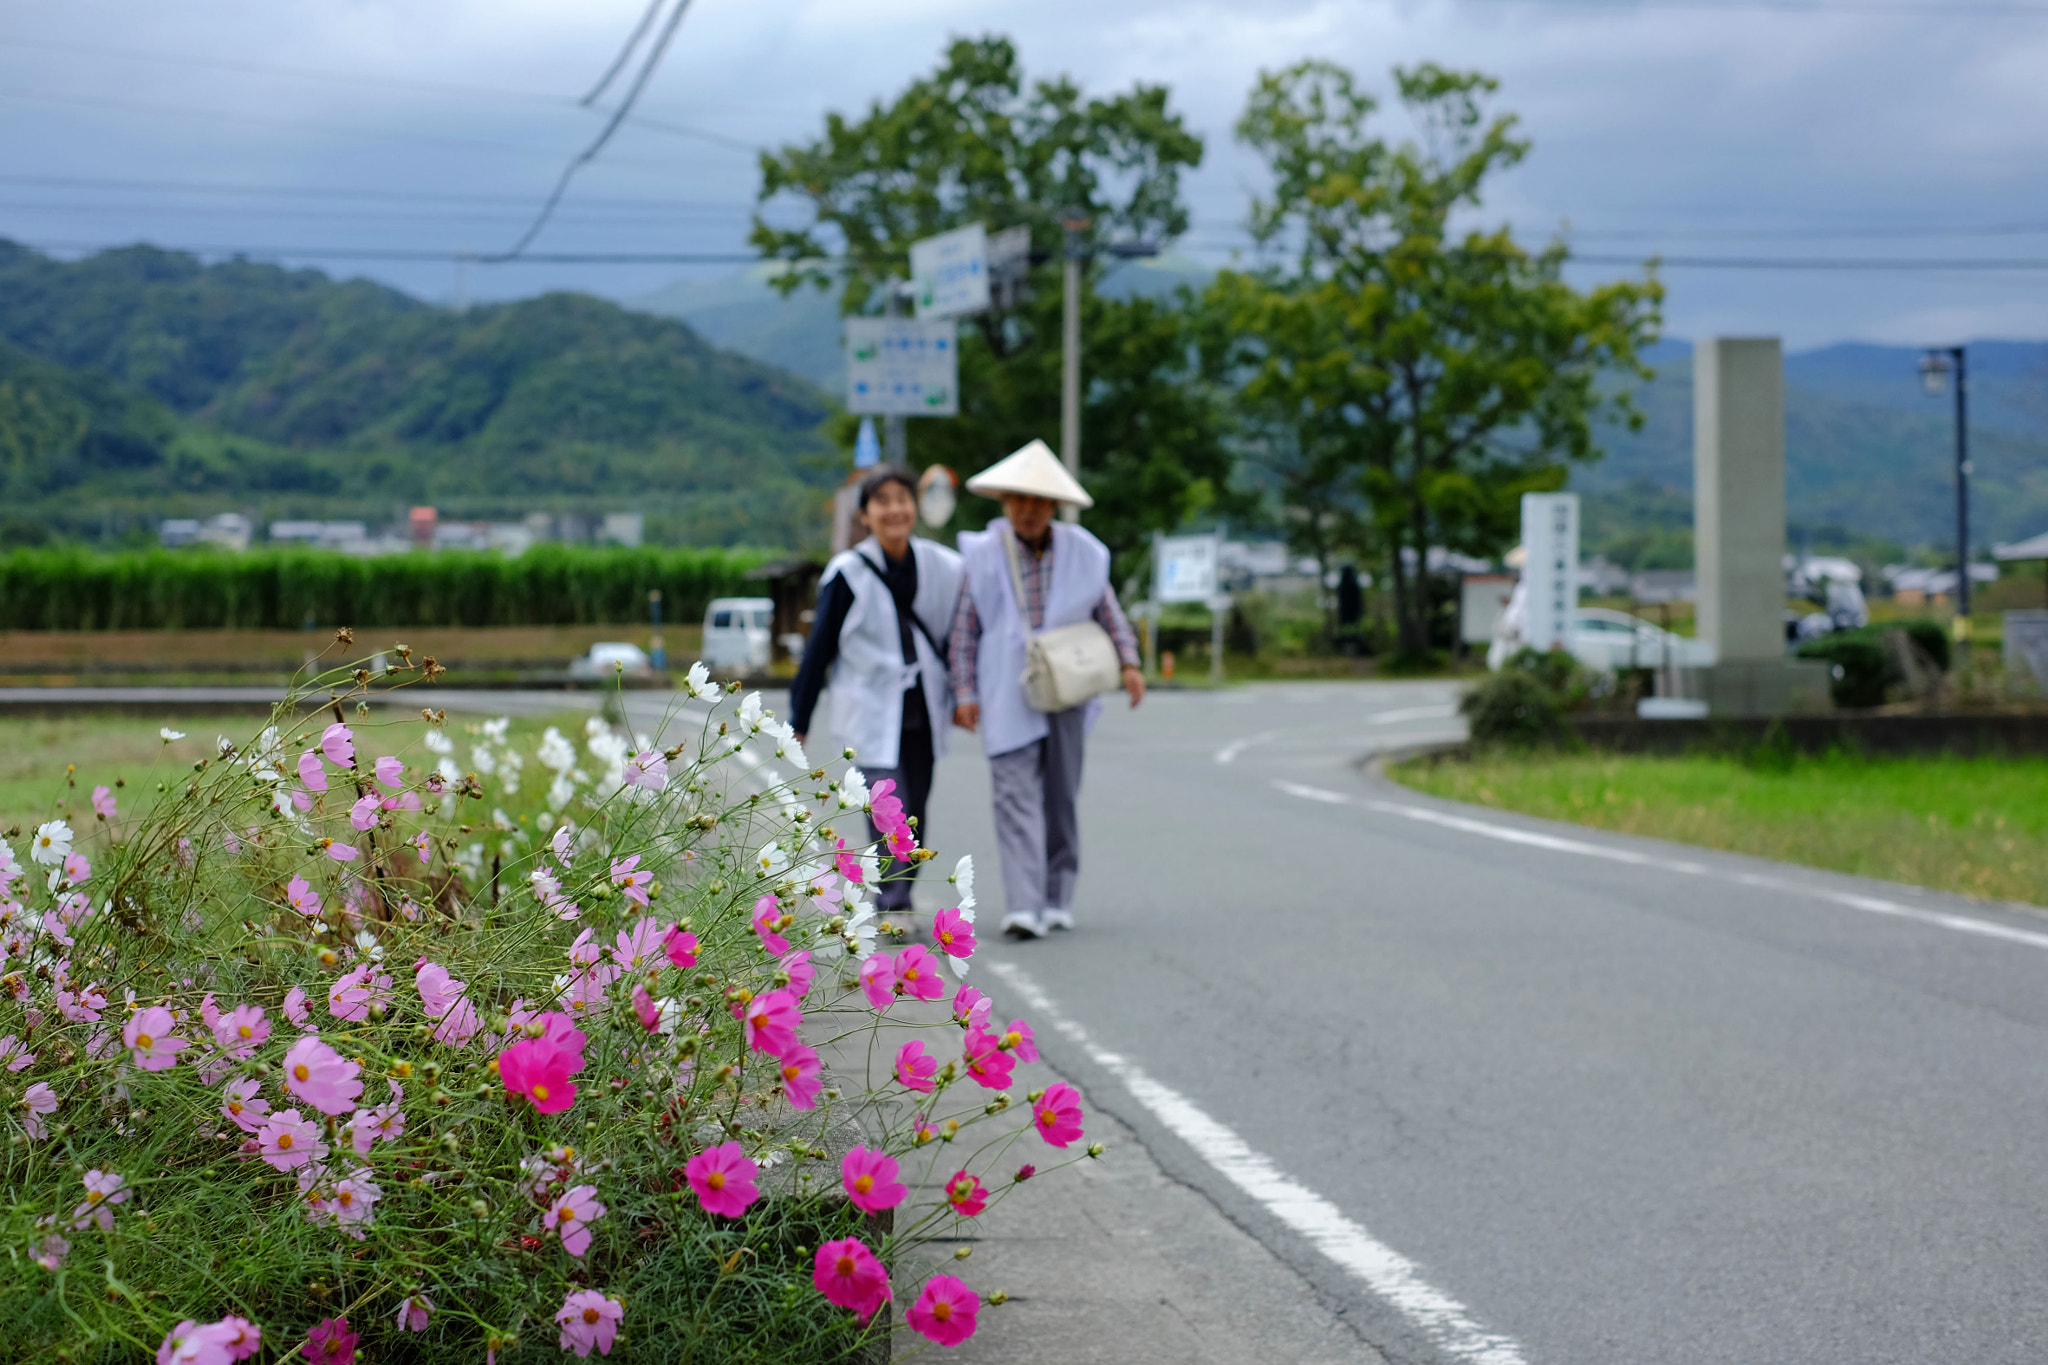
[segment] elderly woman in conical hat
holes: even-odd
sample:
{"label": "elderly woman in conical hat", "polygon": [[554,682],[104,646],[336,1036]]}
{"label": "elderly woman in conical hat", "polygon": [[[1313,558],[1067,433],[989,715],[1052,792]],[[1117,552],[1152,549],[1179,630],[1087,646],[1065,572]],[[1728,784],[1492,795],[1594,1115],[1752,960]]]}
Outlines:
{"label": "elderly woman in conical hat", "polygon": [[966,481],[969,491],[1000,499],[1005,513],[983,531],[959,536],[964,582],[952,626],[949,649],[955,701],[955,724],[980,733],[989,763],[1006,910],[1002,928],[1014,938],[1029,939],[1072,926],[1080,842],[1076,808],[1086,737],[1101,706],[1100,697],[1062,710],[1040,711],[1030,705],[1022,682],[1030,636],[1092,620],[1107,634],[1121,668],[1121,685],[1135,708],[1145,691],[1135,637],[1110,584],[1110,551],[1080,525],[1055,519],[1060,503],[1089,508],[1093,501],[1043,441],[1036,440]]}

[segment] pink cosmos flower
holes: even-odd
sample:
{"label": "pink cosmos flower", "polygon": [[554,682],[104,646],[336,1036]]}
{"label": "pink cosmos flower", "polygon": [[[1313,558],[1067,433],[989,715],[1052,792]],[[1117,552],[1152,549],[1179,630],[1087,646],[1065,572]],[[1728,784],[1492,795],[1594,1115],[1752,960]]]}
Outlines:
{"label": "pink cosmos flower", "polygon": [[886,779],[875,784],[870,790],[869,813],[876,830],[885,834],[904,824],[905,814],[901,800],[893,794],[897,785],[893,779]]}
{"label": "pink cosmos flower", "polygon": [[893,958],[879,952],[871,955],[862,965],[859,976],[862,991],[871,1007],[878,1013],[886,1012],[893,1003],[897,992]]}
{"label": "pink cosmos flower", "polygon": [[896,992],[921,1000],[929,1001],[941,998],[944,988],[937,959],[923,946],[912,944],[897,954],[894,966]]}
{"label": "pink cosmos flower", "polygon": [[95,1222],[104,1231],[112,1230],[113,1222],[111,1208],[127,1201],[130,1192],[123,1188],[125,1178],[113,1172],[91,1169],[85,1173],[83,1180],[86,1190],[86,1199],[72,1213],[72,1230],[81,1230]]}
{"label": "pink cosmos flower", "polygon": [[565,868],[572,866],[572,858],[574,846],[575,823],[565,820],[556,829],[548,845]]}
{"label": "pink cosmos flower", "polygon": [[508,1091],[526,1096],[541,1113],[557,1113],[574,1105],[577,1089],[571,1078],[584,1067],[583,1047],[588,1039],[565,1014],[553,1012],[541,1016],[546,1026],[541,1038],[522,1037],[503,1051],[498,1058],[499,1074]]}
{"label": "pink cosmos flower", "polygon": [[659,1031],[662,1020],[661,1011],[647,991],[645,985],[636,985],[631,997],[632,1008],[643,1029],[650,1033]]}
{"label": "pink cosmos flower", "polygon": [[203,1327],[192,1320],[185,1320],[176,1325],[166,1336],[156,1352],[157,1365],[229,1365],[235,1358],[218,1339],[217,1324],[209,1324]]}
{"label": "pink cosmos flower", "polygon": [[654,964],[662,948],[662,931],[653,918],[643,917],[634,926],[630,933],[622,930],[617,934],[614,946],[608,950],[615,962],[628,971],[641,971]]}
{"label": "pink cosmos flower", "polygon": [[256,1324],[247,1319],[234,1315],[230,1315],[210,1326],[218,1332],[220,1342],[228,1349],[230,1361],[240,1361],[256,1355],[261,1350],[261,1330]]}
{"label": "pink cosmos flower", "polygon": [[346,1318],[338,1317],[321,1321],[310,1330],[302,1351],[305,1360],[313,1365],[354,1365],[358,1334],[349,1331]]}
{"label": "pink cosmos flower", "polygon": [[811,954],[809,950],[797,950],[783,956],[777,965],[789,976],[789,989],[800,1000],[807,994],[815,977],[815,972],[810,962]]}
{"label": "pink cosmos flower", "polygon": [[864,1324],[891,1296],[887,1271],[863,1243],[855,1237],[821,1243],[814,1257],[814,1286],[827,1300],[840,1307],[853,1310]]}
{"label": "pink cosmos flower", "polygon": [[1045,1141],[1056,1147],[1064,1148],[1083,1135],[1082,1121],[1083,1115],[1078,1094],[1071,1085],[1061,1082],[1050,1086],[1033,1106],[1034,1126]]}
{"label": "pink cosmos flower", "polygon": [[258,1133],[270,1109],[268,1101],[260,1097],[260,1082],[253,1078],[239,1078],[228,1083],[220,1112],[245,1132]]}
{"label": "pink cosmos flower", "polygon": [[839,838],[836,843],[834,858],[838,872],[847,881],[856,884],[862,883],[863,875],[858,855],[848,851],[848,846],[844,838]]}
{"label": "pink cosmos flower", "polygon": [[578,919],[580,913],[579,906],[568,901],[561,891],[560,881],[544,864],[529,874],[529,882],[536,899],[559,918],[566,921]]}
{"label": "pink cosmos flower", "polygon": [[605,1005],[609,986],[619,978],[621,972],[617,965],[607,963],[583,969],[572,977],[561,999],[575,1012],[599,1013]]}
{"label": "pink cosmos flower", "polygon": [[301,1028],[306,1028],[310,1021],[310,1015],[306,1007],[306,992],[300,987],[295,985],[288,992],[281,1009],[288,1021]]}
{"label": "pink cosmos flower", "polygon": [[633,757],[626,765],[624,779],[626,786],[643,788],[657,793],[664,788],[667,782],[667,760],[660,751],[647,750]]}
{"label": "pink cosmos flower", "polygon": [[421,831],[414,835],[410,842],[416,850],[420,863],[424,865],[430,862],[432,854],[432,838],[426,831]]}
{"label": "pink cosmos flower", "polygon": [[58,911],[45,911],[41,921],[43,930],[62,946],[67,948],[74,945],[75,941],[68,931],[68,920]]}
{"label": "pink cosmos flower", "polygon": [[381,1197],[381,1190],[374,1182],[366,1168],[358,1168],[335,1184],[330,1202],[331,1209],[344,1231],[358,1240],[364,1240],[366,1233],[355,1224],[366,1224],[372,1220],[372,1207]]}
{"label": "pink cosmos flower", "polygon": [[756,996],[742,1008],[743,1030],[750,1049],[779,1057],[798,1042],[797,1029],[801,1022],[801,1012],[794,997],[787,990],[772,990]]}
{"label": "pink cosmos flower", "polygon": [[571,962],[580,967],[587,967],[596,964],[602,960],[603,948],[596,940],[594,930],[586,927],[578,935],[568,949],[567,954]]}
{"label": "pink cosmos flower", "polygon": [[427,1017],[431,1019],[441,1019],[461,999],[466,988],[466,983],[451,977],[446,968],[437,963],[423,959],[417,964],[415,985]]}
{"label": "pink cosmos flower", "polygon": [[745,1156],[737,1140],[698,1153],[685,1165],[685,1177],[708,1213],[733,1218],[739,1218],[760,1195],[754,1183],[759,1167]]}
{"label": "pink cosmos flower", "polygon": [[804,1110],[814,1109],[822,1082],[818,1053],[798,1042],[779,1056],[780,1072],[784,1093],[793,1108]]}
{"label": "pink cosmos flower", "polygon": [[[313,798],[302,788],[292,788],[289,792],[289,799],[292,806],[302,814],[312,810]],[[281,815],[284,810],[283,798],[280,797],[274,800],[275,807]],[[323,776],[322,782],[323,790],[325,785]]]}
{"label": "pink cosmos flower", "polygon": [[451,1047],[462,1047],[483,1028],[482,1022],[475,1005],[464,995],[458,998],[434,1029],[432,1036],[435,1041]]}
{"label": "pink cosmos flower", "polygon": [[919,1113],[914,1116],[912,1128],[913,1146],[925,1146],[937,1137],[937,1131],[928,1121],[926,1115]]}
{"label": "pink cosmos flower", "polygon": [[371,1006],[387,1004],[391,996],[392,978],[387,974],[377,974],[375,962],[365,961],[336,980],[328,991],[328,1006],[331,1016],[349,1022],[360,1022],[368,1017]]}
{"label": "pink cosmos flower", "polygon": [[200,1012],[203,1023],[209,1031],[218,1031],[221,1015],[217,1005],[215,992],[209,991],[202,997]]}
{"label": "pink cosmos flower", "polygon": [[905,1320],[911,1328],[941,1347],[953,1347],[972,1337],[976,1329],[976,1317],[980,1304],[979,1296],[957,1277],[942,1273],[935,1275],[927,1282],[913,1306],[906,1313]]}
{"label": "pink cosmos flower", "polygon": [[367,1155],[376,1140],[395,1141],[404,1133],[405,1119],[399,1104],[395,1100],[366,1109],[359,1109],[352,1118],[350,1127],[352,1147],[358,1155]]}
{"label": "pink cosmos flower", "polygon": [[969,1029],[964,1060],[969,1078],[986,1088],[1001,1090],[1009,1085],[1015,1062],[1013,1056],[1000,1049],[997,1037],[979,1029]]}
{"label": "pink cosmos flower", "polygon": [[329,858],[338,862],[352,862],[358,857],[358,849],[330,838],[322,838],[316,842]]}
{"label": "pink cosmos flower", "polygon": [[610,879],[613,886],[620,889],[627,900],[642,908],[647,907],[650,899],[646,888],[653,882],[652,871],[637,870],[641,855],[636,854],[622,860],[614,861],[610,868]]}
{"label": "pink cosmos flower", "polygon": [[907,1188],[897,1181],[898,1163],[884,1153],[857,1146],[849,1151],[842,1161],[842,1182],[850,1202],[864,1211],[872,1213],[893,1208],[907,1197]]}
{"label": "pink cosmos flower", "polygon": [[935,1086],[933,1078],[938,1069],[937,1059],[926,1055],[924,1043],[919,1039],[902,1044],[897,1053],[894,1070],[897,1079],[909,1089],[922,1093],[933,1093]]}
{"label": "pink cosmos flower", "polygon": [[955,1021],[963,1025],[977,1028],[984,1027],[992,1011],[993,1002],[976,988],[962,984],[956,992],[952,1002],[952,1010]]}
{"label": "pink cosmos flower", "polygon": [[699,941],[694,934],[676,925],[670,925],[665,932],[663,939],[663,951],[670,961],[679,969],[688,969],[696,964]]}
{"label": "pink cosmos flower", "polygon": [[234,1060],[245,1060],[268,1038],[272,1027],[261,1008],[251,1004],[244,1004],[221,1016],[213,1026],[216,1045],[224,1056]]}
{"label": "pink cosmos flower", "polygon": [[384,811],[418,811],[422,809],[422,804],[417,794],[409,790],[396,795],[383,798],[379,808]]}
{"label": "pink cosmos flower", "polygon": [[322,901],[304,877],[294,876],[287,885],[288,902],[292,908],[308,918],[317,918],[323,911]]}
{"label": "pink cosmos flower", "polygon": [[316,1035],[303,1036],[290,1047],[283,1060],[284,1087],[288,1093],[326,1114],[339,1115],[353,1110],[363,1089],[359,1065],[344,1058]]}
{"label": "pink cosmos flower", "polygon": [[883,843],[893,857],[906,861],[917,848],[917,843],[913,832],[907,823],[884,835]]}
{"label": "pink cosmos flower", "polygon": [[43,1117],[56,1111],[59,1106],[59,1099],[46,1082],[36,1082],[28,1087],[24,1094],[22,1103],[28,1113],[24,1125],[28,1136],[33,1140],[42,1141],[47,1135],[47,1131],[41,1121]]}
{"label": "pink cosmos flower", "polygon": [[303,785],[310,791],[322,792],[328,789],[328,781],[326,777],[317,752],[309,749],[301,755],[297,763],[297,771]]}
{"label": "pink cosmos flower", "polygon": [[376,825],[380,815],[378,794],[371,792],[358,799],[350,808],[349,819],[351,826],[358,831],[366,832],[372,830]]}
{"label": "pink cosmos flower", "polygon": [[98,982],[80,986],[75,991],[61,988],[54,994],[59,1013],[65,1018],[73,1022],[94,1022],[99,1020],[108,1001]]}
{"label": "pink cosmos flower", "polygon": [[434,1308],[431,1299],[421,1293],[407,1296],[400,1304],[395,1321],[399,1330],[415,1333],[424,1332],[429,1324]]}
{"label": "pink cosmos flower", "polygon": [[579,1358],[587,1358],[593,1348],[608,1356],[625,1310],[622,1304],[598,1291],[586,1289],[569,1293],[554,1319],[561,1327],[559,1346],[564,1351],[574,1350]]}
{"label": "pink cosmos flower", "polygon": [[958,1215],[975,1216],[986,1210],[988,1191],[977,1177],[962,1169],[947,1181],[944,1190],[949,1204]]}
{"label": "pink cosmos flower", "polygon": [[117,801],[109,788],[102,785],[94,788],[91,794],[91,804],[98,818],[105,820],[113,820],[117,815]]}
{"label": "pink cosmos flower", "polygon": [[13,1034],[0,1036],[0,1063],[4,1063],[6,1071],[17,1072],[34,1063],[36,1054],[27,1050],[26,1044],[19,1042]]}
{"label": "pink cosmos flower", "polygon": [[384,756],[376,759],[373,769],[376,780],[387,788],[396,790],[402,786],[405,765],[395,756]]}
{"label": "pink cosmos flower", "polygon": [[160,1005],[146,1008],[132,1016],[122,1031],[123,1045],[130,1049],[133,1061],[141,1069],[147,1071],[164,1071],[176,1066],[176,1053],[189,1046],[188,1040],[170,1034],[177,1024],[170,1010]]}
{"label": "pink cosmos flower", "polygon": [[63,862],[64,880],[74,887],[81,885],[90,879],[92,872],[91,864],[84,854],[74,851],[66,856]]}
{"label": "pink cosmos flower", "polygon": [[53,1233],[45,1236],[32,1254],[32,1259],[45,1270],[54,1273],[63,1263],[71,1244],[60,1235]]}
{"label": "pink cosmos flower", "polygon": [[932,930],[933,938],[941,953],[960,960],[971,957],[977,946],[973,925],[964,919],[959,909],[943,909],[934,916]]}
{"label": "pink cosmos flower", "polygon": [[765,950],[773,956],[789,951],[790,943],[776,931],[787,926],[791,917],[784,915],[775,894],[769,893],[759,898],[753,907],[752,926]]}
{"label": "pink cosmos flower", "polygon": [[1037,1062],[1039,1055],[1032,1029],[1023,1020],[1014,1020],[998,1039],[998,1046],[1005,1051],[1014,1053],[1019,1061],[1027,1063]]}
{"label": "pink cosmos flower", "polygon": [[319,746],[322,753],[336,766],[342,768],[353,768],[355,757],[352,732],[346,724],[337,722],[326,727],[322,734]]}
{"label": "pink cosmos flower", "polygon": [[589,1246],[592,1236],[589,1224],[606,1213],[606,1206],[596,1200],[596,1187],[587,1184],[576,1186],[553,1200],[542,1216],[543,1230],[558,1232],[564,1248],[572,1257],[581,1257]]}

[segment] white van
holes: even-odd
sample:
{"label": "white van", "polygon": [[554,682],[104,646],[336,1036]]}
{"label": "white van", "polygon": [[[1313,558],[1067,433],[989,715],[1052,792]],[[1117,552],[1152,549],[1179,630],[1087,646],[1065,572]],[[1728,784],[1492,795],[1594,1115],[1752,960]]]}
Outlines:
{"label": "white van", "polygon": [[765,670],[770,663],[773,600],[765,597],[712,599],[706,611],[701,658],[710,669],[726,673],[751,673]]}

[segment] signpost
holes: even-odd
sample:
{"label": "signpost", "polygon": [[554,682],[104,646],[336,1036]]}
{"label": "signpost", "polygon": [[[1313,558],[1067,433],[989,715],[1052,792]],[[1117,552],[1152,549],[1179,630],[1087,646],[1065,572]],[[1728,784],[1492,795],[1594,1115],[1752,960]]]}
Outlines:
{"label": "signpost", "polygon": [[1211,613],[1212,630],[1210,672],[1213,680],[1222,681],[1224,620],[1232,605],[1232,597],[1220,591],[1220,551],[1223,537],[1219,534],[1169,537],[1155,534],[1153,549],[1153,599],[1149,612],[1152,636],[1156,640],[1161,605],[1177,602],[1203,602]]}
{"label": "signpost", "polygon": [[916,318],[922,319],[955,317],[988,309],[990,298],[987,237],[983,227],[977,223],[912,243],[910,261]]}
{"label": "signpost", "polygon": [[847,408],[852,413],[898,416],[955,416],[958,412],[958,371],[955,323],[897,318],[850,318],[845,321],[848,382]]}
{"label": "signpost", "polygon": [[1568,493],[1530,494],[1521,497],[1522,541],[1526,556],[1523,572],[1527,613],[1526,645],[1539,651],[1569,648],[1569,636],[1577,607],[1579,542],[1579,504],[1577,495]]}

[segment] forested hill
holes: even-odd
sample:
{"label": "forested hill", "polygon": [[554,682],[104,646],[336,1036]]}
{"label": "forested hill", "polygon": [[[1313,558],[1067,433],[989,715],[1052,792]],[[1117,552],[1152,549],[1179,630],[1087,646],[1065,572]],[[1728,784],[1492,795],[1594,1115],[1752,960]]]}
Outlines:
{"label": "forested hill", "polygon": [[530,510],[647,511],[654,528],[696,543],[799,544],[817,534],[836,463],[818,428],[829,411],[823,394],[802,378],[711,346],[685,324],[567,293],[459,311],[431,306],[375,284],[242,261],[207,266],[188,255],[138,246],[66,263],[0,240],[0,491],[9,539],[32,539],[39,528],[91,533],[110,521],[241,509],[262,517],[351,515],[382,521],[410,502],[436,503],[447,516],[514,518]]}

